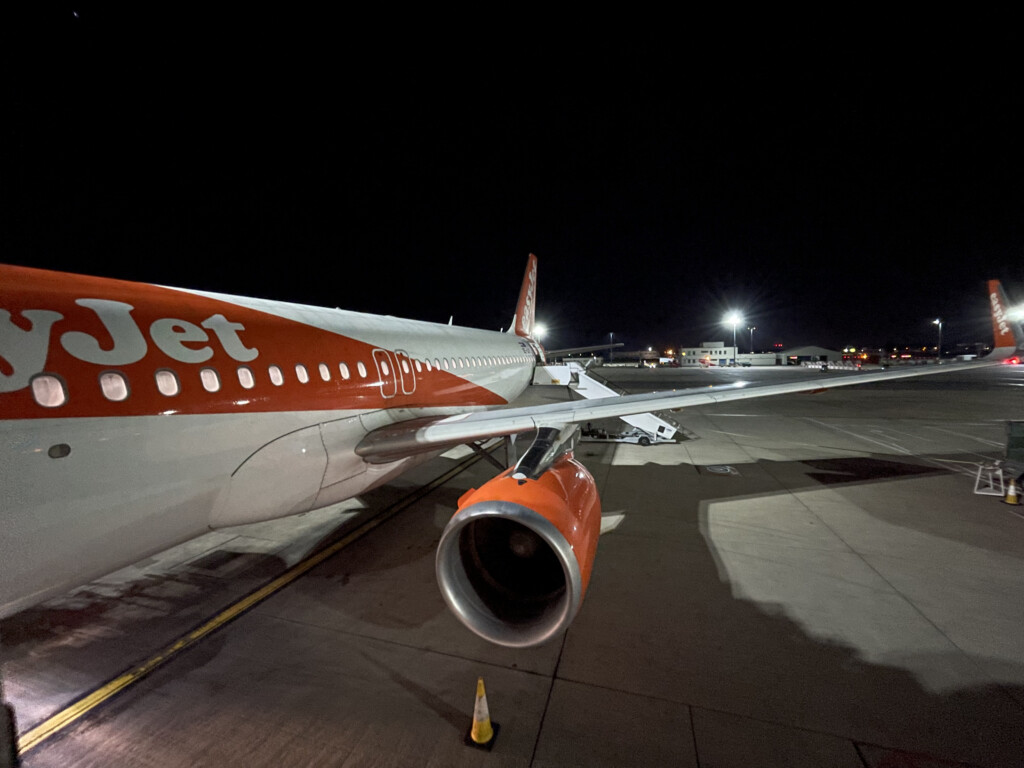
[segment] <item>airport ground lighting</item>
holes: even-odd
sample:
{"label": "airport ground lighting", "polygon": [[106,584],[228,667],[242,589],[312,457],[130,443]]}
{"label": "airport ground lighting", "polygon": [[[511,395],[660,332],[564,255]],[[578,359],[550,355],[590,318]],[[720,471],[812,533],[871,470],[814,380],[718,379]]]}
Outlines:
{"label": "airport ground lighting", "polygon": [[933,322],[933,324],[938,326],[938,340],[937,355],[937,359],[941,359],[942,332],[942,328],[943,324],[941,318],[936,318]]}
{"label": "airport ground lighting", "polygon": [[750,350],[751,354],[754,354],[753,334],[756,329],[756,326],[752,326],[747,328],[750,333]]}

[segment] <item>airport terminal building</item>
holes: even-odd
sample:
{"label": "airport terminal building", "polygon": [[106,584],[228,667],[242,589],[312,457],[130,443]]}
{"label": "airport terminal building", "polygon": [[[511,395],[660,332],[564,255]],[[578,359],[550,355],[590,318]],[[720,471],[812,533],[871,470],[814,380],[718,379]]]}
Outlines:
{"label": "airport terminal building", "polygon": [[735,362],[737,355],[737,347],[731,346],[726,346],[724,342],[702,342],[699,347],[689,348],[679,348],[679,359],[681,366],[688,367],[702,365],[726,366]]}
{"label": "airport terminal building", "polygon": [[814,346],[801,347],[778,352],[752,353],[739,353],[738,348],[718,341],[704,341],[699,347],[679,348],[678,359],[682,367],[711,366],[729,366],[733,365],[754,366],[797,365],[807,362],[837,362],[843,360],[841,351]]}

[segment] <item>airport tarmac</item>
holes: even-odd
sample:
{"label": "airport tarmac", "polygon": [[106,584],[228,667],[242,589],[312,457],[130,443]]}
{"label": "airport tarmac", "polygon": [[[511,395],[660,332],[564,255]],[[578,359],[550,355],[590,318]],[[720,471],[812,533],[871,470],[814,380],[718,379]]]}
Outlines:
{"label": "airport tarmac", "polygon": [[[186,648],[27,750],[22,763],[29,768],[52,766],[722,766],[1019,766],[1024,764],[1024,510],[973,492],[976,467],[1003,455],[1006,420],[1023,417],[1024,366],[1005,367],[697,408],[673,414],[692,439],[666,445],[581,444],[576,452],[597,480],[610,530],[601,539],[587,597],[571,629],[547,645],[522,651],[491,646],[464,629],[445,607],[434,581],[434,548],[459,496],[493,476],[495,468],[463,448],[433,460],[359,500],[282,521],[219,531],[1,622],[5,698],[16,707],[22,737],[78,700],[157,655],[227,607],[386,509],[395,514],[279,590]],[[600,373],[630,391],[690,387],[741,379],[755,382],[834,375],[804,370],[645,370],[604,368]],[[501,728],[490,753],[464,746],[478,676],[485,680],[491,717]]]}

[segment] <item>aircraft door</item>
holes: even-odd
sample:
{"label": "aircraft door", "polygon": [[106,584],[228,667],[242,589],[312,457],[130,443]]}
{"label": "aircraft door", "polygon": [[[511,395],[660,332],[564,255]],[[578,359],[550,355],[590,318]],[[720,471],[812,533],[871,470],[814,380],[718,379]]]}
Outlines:
{"label": "aircraft door", "polygon": [[377,370],[382,394],[384,398],[392,398],[397,394],[398,380],[398,375],[396,371],[396,366],[394,358],[391,353],[386,350],[377,348],[373,350],[372,354]]}
{"label": "aircraft door", "polygon": [[402,394],[409,395],[415,392],[416,386],[415,368],[413,362],[407,353],[402,350],[395,350],[394,354],[397,362],[398,372],[401,382]]}

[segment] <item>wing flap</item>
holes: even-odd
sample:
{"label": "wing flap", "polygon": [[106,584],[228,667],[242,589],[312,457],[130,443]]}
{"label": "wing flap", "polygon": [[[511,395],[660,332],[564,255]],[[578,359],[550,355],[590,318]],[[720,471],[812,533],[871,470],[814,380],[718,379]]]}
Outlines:
{"label": "wing flap", "polygon": [[669,410],[777,395],[818,392],[827,389],[952,372],[956,370],[971,370],[1000,363],[987,361],[982,363],[951,364],[912,370],[897,370],[832,376],[778,384],[751,386],[743,382],[699,388],[571,401],[412,420],[386,426],[370,432],[356,447],[356,453],[369,462],[390,461],[407,456],[490,438],[528,432],[543,426],[556,426],[648,412]]}

